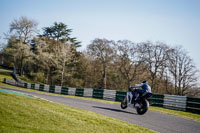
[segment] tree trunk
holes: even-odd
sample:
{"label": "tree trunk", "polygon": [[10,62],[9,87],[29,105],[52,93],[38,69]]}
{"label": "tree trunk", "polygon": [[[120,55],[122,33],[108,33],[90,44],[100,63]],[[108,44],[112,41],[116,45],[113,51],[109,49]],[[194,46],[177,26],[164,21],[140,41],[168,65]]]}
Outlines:
{"label": "tree trunk", "polygon": [[127,80],[127,88],[129,88],[131,86],[129,78]]}
{"label": "tree trunk", "polygon": [[103,71],[102,80],[102,89],[106,89],[107,85],[106,87],[107,83],[106,85],[106,65],[104,63],[103,67]]}
{"label": "tree trunk", "polygon": [[20,76],[23,75],[23,61],[24,59],[23,54],[20,62]]}
{"label": "tree trunk", "polygon": [[61,75],[61,84],[59,85],[63,86],[63,82],[65,69],[65,61],[64,59],[62,72]]}

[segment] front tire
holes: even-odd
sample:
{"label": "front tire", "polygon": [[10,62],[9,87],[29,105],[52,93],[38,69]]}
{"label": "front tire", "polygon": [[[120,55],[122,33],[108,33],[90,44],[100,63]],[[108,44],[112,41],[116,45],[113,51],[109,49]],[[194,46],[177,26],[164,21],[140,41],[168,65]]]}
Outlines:
{"label": "front tire", "polygon": [[149,102],[145,99],[141,101],[140,106],[142,107],[137,107],[136,109],[138,114],[141,115],[145,114],[147,111],[149,106]]}
{"label": "front tire", "polygon": [[122,109],[126,109],[127,107],[127,97],[125,97],[123,101],[121,103],[121,107]]}

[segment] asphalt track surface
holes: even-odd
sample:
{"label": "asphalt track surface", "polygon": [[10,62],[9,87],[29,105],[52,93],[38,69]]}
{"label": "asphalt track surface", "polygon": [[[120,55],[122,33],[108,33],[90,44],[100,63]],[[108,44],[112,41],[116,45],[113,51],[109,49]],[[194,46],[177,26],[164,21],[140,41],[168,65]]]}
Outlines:
{"label": "asphalt track surface", "polygon": [[118,104],[114,104],[102,102],[88,100],[84,100],[75,98],[71,98],[67,97],[44,94],[37,92],[28,91],[16,89],[0,86],[2,88],[7,90],[11,90],[38,97],[41,98],[54,102],[83,109],[98,113],[106,116],[111,117],[134,124],[139,125],[146,128],[159,132],[164,133],[200,133],[200,122],[198,122],[191,120],[171,115],[161,113],[157,112],[149,111],[146,114],[142,115],[138,115],[135,110],[136,109],[130,108],[128,108],[124,110],[122,110]]}

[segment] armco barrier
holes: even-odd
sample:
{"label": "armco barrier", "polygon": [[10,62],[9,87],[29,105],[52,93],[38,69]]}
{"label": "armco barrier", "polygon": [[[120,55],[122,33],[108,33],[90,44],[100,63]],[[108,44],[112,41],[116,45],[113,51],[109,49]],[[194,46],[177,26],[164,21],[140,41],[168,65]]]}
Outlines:
{"label": "armco barrier", "polygon": [[76,88],[73,88],[69,87],[68,90],[68,95],[70,95],[75,96],[76,90]]}
{"label": "armco barrier", "polygon": [[48,85],[44,85],[44,90],[45,92],[49,92],[49,90],[50,86]]}
{"label": "armco barrier", "polygon": [[39,89],[39,91],[44,91],[44,85],[42,84],[40,84]]}
{"label": "armco barrier", "polygon": [[200,114],[200,98],[195,98],[187,97],[187,101],[186,110],[188,112],[196,113]]}
{"label": "armco barrier", "polygon": [[3,84],[4,83],[16,86],[23,87],[24,87],[24,83],[17,82],[14,80],[12,80],[4,78],[3,80]]}
{"label": "armco barrier", "polygon": [[93,89],[93,98],[102,99],[103,99],[103,94],[104,90],[102,89]]}
{"label": "armco barrier", "polygon": [[64,87],[62,87],[61,92],[61,94],[66,95],[68,95],[68,88]]}
{"label": "armco barrier", "polygon": [[93,97],[93,89],[91,88],[84,88],[84,91],[83,96],[86,97]]}
{"label": "armco barrier", "polygon": [[31,84],[31,89],[35,89],[35,84]]}
{"label": "armco barrier", "polygon": [[164,95],[158,94],[153,94],[149,99],[149,101],[152,106],[163,107],[164,99]]}
{"label": "armco barrier", "polygon": [[51,85],[49,87],[49,91],[50,93],[54,93],[55,91],[55,86]]}
{"label": "armco barrier", "polygon": [[[79,88],[65,87],[48,85],[44,84],[38,84],[24,83],[20,83],[13,80],[3,78],[3,83],[5,83],[30,89],[34,89],[36,90],[48,92],[53,93],[62,94],[66,95],[79,96],[95,98],[109,100],[121,102],[124,98],[126,96],[126,92],[113,90],[101,89],[83,88],[85,89]],[[152,97],[149,98],[150,105],[155,106],[162,107],[170,109],[179,110],[189,112],[196,113],[200,114],[200,98],[193,98],[184,96],[170,95],[153,94]]]}
{"label": "armco barrier", "polygon": [[84,90],[85,89],[80,88],[76,88],[75,96],[83,96]]}
{"label": "armco barrier", "polygon": [[186,100],[187,100],[186,96],[182,96],[170,95],[166,95],[165,93],[164,98],[164,104],[163,104],[165,108],[178,110],[185,111],[186,111]]}
{"label": "armco barrier", "polygon": [[27,88],[31,89],[31,84],[29,83],[27,83]]}
{"label": "armco barrier", "polygon": [[61,88],[63,87],[59,86],[55,86],[55,93],[60,94],[61,94]]}
{"label": "armco barrier", "polygon": [[40,86],[40,84],[35,84],[35,90],[39,90]]}
{"label": "armco barrier", "polygon": [[116,97],[115,101],[121,102],[124,98],[126,96],[126,92],[118,91],[116,91]]}
{"label": "armco barrier", "polygon": [[108,100],[115,101],[116,97],[116,90],[110,90],[104,89],[103,95],[103,99]]}

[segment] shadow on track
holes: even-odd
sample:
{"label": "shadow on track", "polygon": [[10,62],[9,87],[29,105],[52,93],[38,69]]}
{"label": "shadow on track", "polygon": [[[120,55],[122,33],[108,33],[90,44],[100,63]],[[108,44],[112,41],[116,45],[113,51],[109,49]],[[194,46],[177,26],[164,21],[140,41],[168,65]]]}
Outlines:
{"label": "shadow on track", "polygon": [[118,112],[126,113],[131,114],[137,115],[137,113],[136,113],[125,111],[118,109],[108,108],[104,107],[92,106],[93,108],[97,108],[111,111]]}

